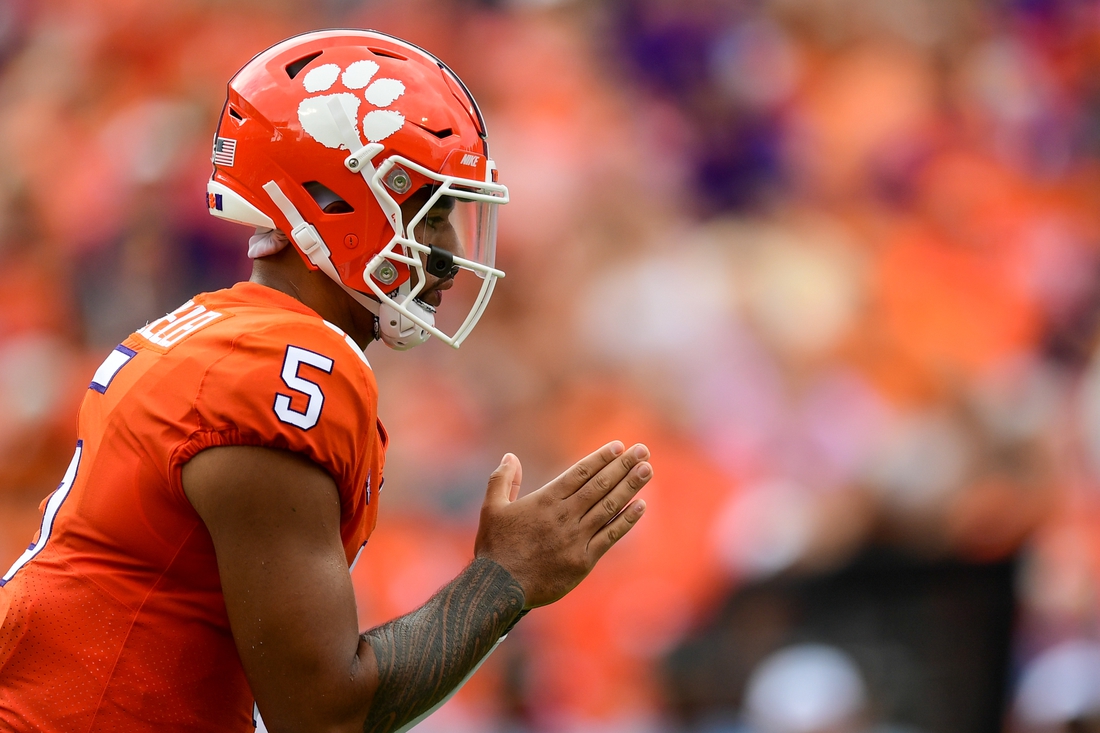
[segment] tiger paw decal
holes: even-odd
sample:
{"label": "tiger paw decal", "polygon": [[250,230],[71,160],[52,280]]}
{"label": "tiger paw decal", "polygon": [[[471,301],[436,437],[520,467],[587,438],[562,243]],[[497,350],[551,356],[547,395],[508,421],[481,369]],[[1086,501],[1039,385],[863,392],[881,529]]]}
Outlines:
{"label": "tiger paw decal", "polygon": [[337,86],[337,80],[345,90],[363,90],[358,92],[344,91],[308,97],[301,102],[298,109],[299,122],[306,133],[327,147],[337,149],[346,146],[327,109],[328,99],[335,97],[353,122],[360,121],[359,112],[363,100],[374,107],[361,118],[360,130],[368,142],[375,143],[388,138],[403,126],[405,118],[400,112],[386,108],[405,93],[405,86],[400,80],[388,78],[373,79],[379,68],[378,64],[370,60],[352,62],[345,70],[332,63],[314,68],[304,75],[303,82],[306,93],[328,92]]}

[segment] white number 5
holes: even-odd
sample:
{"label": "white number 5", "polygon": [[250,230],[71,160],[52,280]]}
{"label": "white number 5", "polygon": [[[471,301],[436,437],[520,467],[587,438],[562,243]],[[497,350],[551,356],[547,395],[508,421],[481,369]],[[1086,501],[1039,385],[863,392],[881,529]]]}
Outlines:
{"label": "white number 5", "polygon": [[331,358],[294,346],[288,346],[281,374],[282,379],[288,388],[309,397],[304,413],[293,409],[291,396],[280,393],[276,394],[274,410],[279,420],[307,431],[318,423],[324,401],[324,395],[319,385],[300,376],[299,370],[302,363],[330,374],[334,363]]}

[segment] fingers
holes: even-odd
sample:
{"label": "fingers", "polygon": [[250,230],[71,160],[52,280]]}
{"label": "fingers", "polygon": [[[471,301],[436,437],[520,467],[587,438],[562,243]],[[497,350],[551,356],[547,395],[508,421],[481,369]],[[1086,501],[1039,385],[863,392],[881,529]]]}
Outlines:
{"label": "fingers", "polygon": [[[639,461],[628,470],[625,476],[614,484],[612,489],[606,493],[594,503],[581,520],[582,526],[594,533],[617,516],[624,507],[632,501],[639,490],[649,482],[653,474],[652,466],[647,461]],[[612,472],[610,466],[606,470],[613,478],[619,472]],[[642,451],[633,454],[638,457]],[[580,497],[581,491],[576,495]],[[598,483],[594,479],[593,484]]]}
{"label": "fingers", "polygon": [[519,459],[514,454],[508,453],[502,458],[501,464],[494,470],[489,479],[485,501],[485,505],[494,505],[505,504],[514,500],[518,494],[522,473],[522,469]]}
{"label": "fingers", "polygon": [[593,536],[586,549],[592,564],[601,557],[629,531],[634,527],[645,511],[646,505],[642,499],[632,503],[609,523]]}
{"label": "fingers", "polygon": [[579,461],[554,480],[547,484],[546,488],[555,498],[562,499],[569,497],[575,493],[606,466],[613,461],[623,453],[624,447],[622,443],[616,440],[609,443]]}
{"label": "fingers", "polygon": [[[636,444],[604,467],[569,499],[577,505],[572,509],[578,512],[578,517],[585,515],[595,506],[606,499],[611,491],[617,487],[634,467],[649,457],[649,449],[644,444]],[[626,502],[622,501],[614,512],[605,518],[601,525],[612,518]]]}

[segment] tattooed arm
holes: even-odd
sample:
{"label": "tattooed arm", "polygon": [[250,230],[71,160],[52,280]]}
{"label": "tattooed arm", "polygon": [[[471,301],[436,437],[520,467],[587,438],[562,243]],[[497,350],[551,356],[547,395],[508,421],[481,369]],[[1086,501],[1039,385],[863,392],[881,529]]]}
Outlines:
{"label": "tattooed arm", "polygon": [[364,730],[370,733],[395,730],[442,700],[463,681],[470,670],[488,653],[523,610],[524,600],[523,590],[508,571],[492,560],[482,558],[475,561],[457,578],[417,611],[365,633],[362,637],[371,647],[378,666],[378,685]]}
{"label": "tattooed arm", "polygon": [[[340,538],[340,504],[335,484],[325,471],[298,454],[253,447],[212,448],[197,455],[183,469],[184,490],[212,537],[234,641],[266,726],[273,733],[305,731],[396,731],[449,696],[524,611],[557,600],[580,581],[597,561],[642,515],[642,502],[629,503],[651,475],[644,446],[627,452],[616,442],[587,457],[544,488],[518,500],[520,472],[519,460],[509,454],[491,477],[475,545],[475,561],[418,610],[360,635],[353,591]],[[365,562],[385,562],[387,558],[366,556]]]}

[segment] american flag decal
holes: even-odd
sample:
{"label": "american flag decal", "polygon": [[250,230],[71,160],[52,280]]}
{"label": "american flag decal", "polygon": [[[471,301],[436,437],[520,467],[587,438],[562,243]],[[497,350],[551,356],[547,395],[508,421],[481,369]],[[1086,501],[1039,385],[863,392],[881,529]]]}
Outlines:
{"label": "american flag decal", "polygon": [[214,145],[213,160],[214,164],[221,166],[230,167],[234,165],[237,140],[217,137]]}

